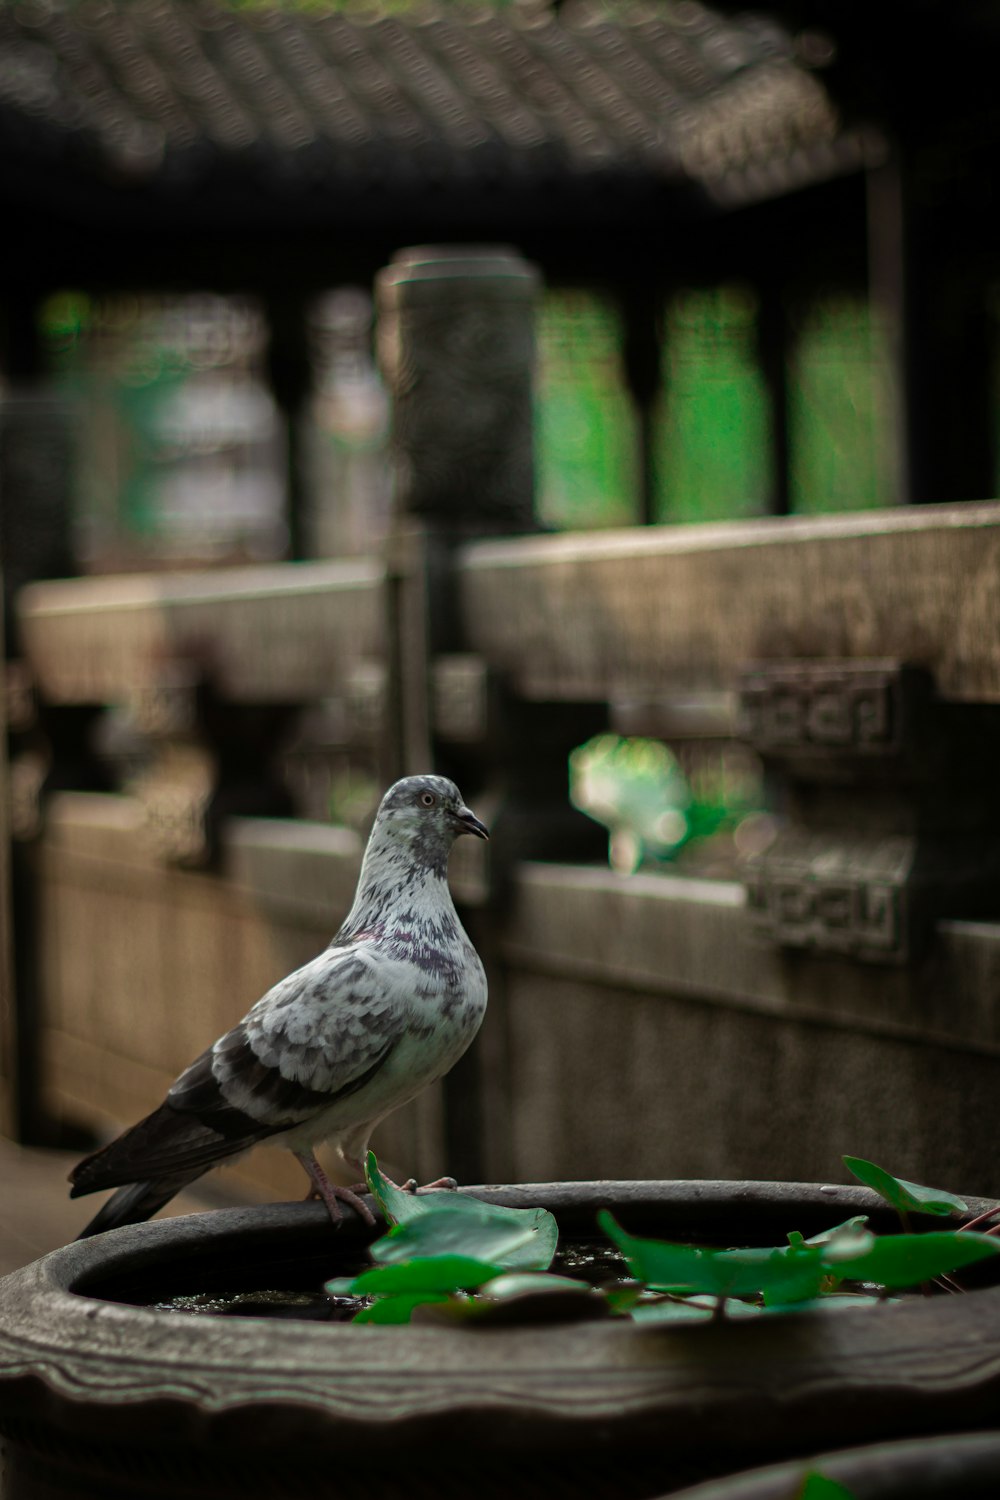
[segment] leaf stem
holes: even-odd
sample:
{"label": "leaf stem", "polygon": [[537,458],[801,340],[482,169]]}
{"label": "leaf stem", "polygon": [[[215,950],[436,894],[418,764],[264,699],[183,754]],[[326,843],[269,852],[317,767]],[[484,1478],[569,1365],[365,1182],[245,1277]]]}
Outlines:
{"label": "leaf stem", "polygon": [[[967,1231],[975,1228],[1000,1212],[1000,1203],[986,1210],[967,1222],[959,1226],[959,1231]],[[995,1232],[999,1226],[994,1225],[987,1233]]]}

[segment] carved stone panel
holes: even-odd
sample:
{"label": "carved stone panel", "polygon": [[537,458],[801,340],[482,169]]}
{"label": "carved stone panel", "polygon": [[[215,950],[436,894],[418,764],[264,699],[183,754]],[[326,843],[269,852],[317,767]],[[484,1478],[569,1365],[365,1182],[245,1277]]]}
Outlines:
{"label": "carved stone panel", "polygon": [[744,667],[739,675],[739,734],[762,754],[782,756],[896,757],[903,753],[915,730],[914,720],[931,687],[926,674],[893,660],[760,662]]}
{"label": "carved stone panel", "polygon": [[749,911],[759,931],[779,945],[845,955],[869,962],[908,963],[925,955],[933,941],[940,921],[947,918],[996,919],[1000,914],[1000,853],[993,838],[964,835],[906,836],[850,833],[835,829],[808,831],[791,827],[783,831],[767,851],[746,862],[743,873]]}
{"label": "carved stone panel", "polygon": [[870,840],[789,831],[782,834],[769,851],[746,864],[745,876],[748,908],[759,929],[779,945],[849,955],[877,962],[903,962],[910,956],[912,931],[912,881],[917,841],[903,837]]}

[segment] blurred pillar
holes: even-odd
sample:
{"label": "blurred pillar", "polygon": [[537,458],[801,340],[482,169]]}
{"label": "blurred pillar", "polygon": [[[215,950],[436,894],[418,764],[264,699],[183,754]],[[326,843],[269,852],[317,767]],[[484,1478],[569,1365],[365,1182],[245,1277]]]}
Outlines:
{"label": "blurred pillar", "polygon": [[9,382],[16,383],[34,382],[44,378],[45,362],[40,332],[40,309],[43,295],[40,287],[24,283],[19,279],[16,295],[10,295],[5,299],[0,316],[0,367]]}
{"label": "blurred pillar", "polygon": [[286,447],[286,511],[288,530],[288,557],[294,560],[305,557],[306,446],[304,440],[304,426],[307,404],[312,386],[312,371],[309,350],[307,297],[304,292],[286,288],[267,297],[265,305],[269,328],[267,359],[268,382],[283,418]]}
{"label": "blurred pillar", "polygon": [[[10,834],[9,819],[10,791],[7,759],[6,690],[0,693],[0,1133],[12,1136],[17,1134],[18,1103],[17,1054],[17,1034],[14,989],[13,929],[11,903]],[[0,660],[3,656],[2,608],[0,609]],[[0,607],[4,600],[3,579],[0,573]]]}
{"label": "blurred pillar", "polygon": [[654,524],[658,517],[658,478],[656,464],[656,420],[662,385],[662,353],[659,332],[659,299],[654,281],[640,280],[638,284],[630,287],[621,299],[625,331],[623,357],[625,379],[635,409],[638,449],[639,509],[638,520],[643,524]]}
{"label": "blurred pillar", "polygon": [[991,337],[989,262],[967,246],[968,226],[961,222],[961,210],[946,210],[935,200],[933,175],[899,148],[882,164],[869,171],[869,271],[872,300],[887,324],[893,364],[892,377],[897,447],[897,497],[904,503],[934,503],[988,498],[994,492],[997,439],[993,406],[994,377]]}
{"label": "blurred pillar", "polygon": [[[5,1128],[22,1141],[44,1141],[45,1129],[38,1102],[36,1052],[38,1018],[34,901],[34,836],[38,828],[37,801],[44,778],[51,773],[51,755],[40,734],[27,675],[20,663],[15,606],[19,588],[34,580],[76,573],[72,484],[76,421],[73,403],[42,387],[29,387],[0,399],[0,559],[4,613],[3,623],[6,721],[0,728],[4,741],[0,774],[5,809],[0,834],[0,863],[5,865],[2,921],[9,920],[8,936],[0,944],[0,981],[5,989],[0,1040],[4,1053]],[[11,807],[16,807],[18,827],[10,829]]]}
{"label": "blurred pillar", "polygon": [[768,280],[759,287],[760,297],[757,331],[757,348],[760,365],[768,391],[770,426],[771,472],[770,513],[777,515],[788,515],[791,509],[790,446],[788,408],[789,321],[784,288],[778,281]]}
{"label": "blurred pillar", "polygon": [[6,590],[5,611],[7,655],[18,655],[15,595],[23,584],[39,579],[73,576],[79,571],[74,547],[73,481],[77,418],[75,404],[58,393],[41,386],[15,390],[0,398],[0,547]]}

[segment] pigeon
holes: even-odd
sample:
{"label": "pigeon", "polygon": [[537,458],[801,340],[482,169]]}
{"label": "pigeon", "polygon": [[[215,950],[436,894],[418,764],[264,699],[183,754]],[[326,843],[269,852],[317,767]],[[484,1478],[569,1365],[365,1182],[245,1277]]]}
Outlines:
{"label": "pigeon", "polygon": [[230,1029],[178,1076],[159,1108],[74,1167],[70,1197],[117,1187],[78,1238],[148,1219],[193,1180],[262,1141],[288,1146],[302,1165],[336,1225],[346,1202],[369,1223],[374,1219],[355,1189],[333,1184],[315,1158],[314,1147],[332,1141],[348,1167],[362,1176],[370,1135],[376,1124],[447,1072],[470,1045],[485,1015],[488,988],[482,962],[458,919],[447,881],[448,854],[456,838],[465,833],[488,839],[487,828],[464,803],[453,781],[426,773],[397,781],[383,797],[365,850],[353,905],[335,937],[321,954],[277,983]]}

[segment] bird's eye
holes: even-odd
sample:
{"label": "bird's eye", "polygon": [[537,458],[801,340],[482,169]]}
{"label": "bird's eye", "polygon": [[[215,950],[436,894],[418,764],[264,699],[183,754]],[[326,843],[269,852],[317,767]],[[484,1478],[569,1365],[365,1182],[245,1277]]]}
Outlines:
{"label": "bird's eye", "polygon": [[435,795],[429,792],[425,791],[420,798],[422,805],[428,808],[433,807],[436,803],[436,799]]}

